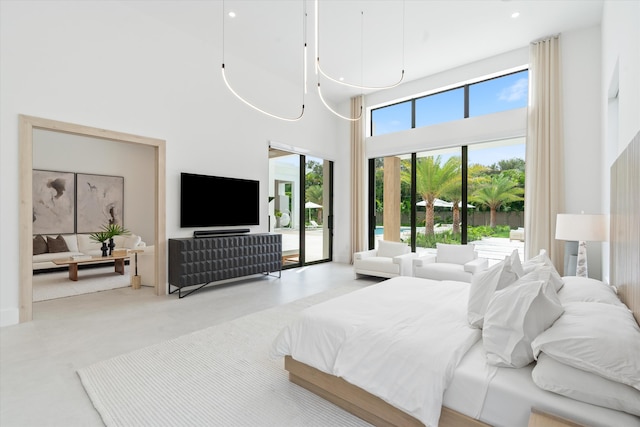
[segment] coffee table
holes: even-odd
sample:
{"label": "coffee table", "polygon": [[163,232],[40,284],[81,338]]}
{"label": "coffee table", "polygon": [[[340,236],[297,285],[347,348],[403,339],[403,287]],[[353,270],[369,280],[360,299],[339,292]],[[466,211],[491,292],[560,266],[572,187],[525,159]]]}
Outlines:
{"label": "coffee table", "polygon": [[78,265],[88,263],[98,263],[114,261],[115,272],[124,275],[125,259],[129,258],[128,254],[124,255],[110,256],[93,256],[90,258],[77,259],[69,258],[54,259],[52,262],[57,265],[68,265],[69,269],[69,279],[73,281],[78,281]]}

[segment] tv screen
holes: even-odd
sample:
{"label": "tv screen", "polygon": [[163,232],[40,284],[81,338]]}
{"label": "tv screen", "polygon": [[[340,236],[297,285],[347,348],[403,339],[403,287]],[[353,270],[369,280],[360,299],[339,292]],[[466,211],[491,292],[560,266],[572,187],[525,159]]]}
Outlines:
{"label": "tv screen", "polygon": [[259,225],[259,181],[185,173],[181,173],[181,187],[180,226],[184,228],[191,227],[226,226]]}

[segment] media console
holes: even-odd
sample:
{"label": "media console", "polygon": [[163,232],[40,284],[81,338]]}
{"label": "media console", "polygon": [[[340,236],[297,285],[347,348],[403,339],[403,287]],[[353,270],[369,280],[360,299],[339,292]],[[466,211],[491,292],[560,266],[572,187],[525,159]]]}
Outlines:
{"label": "media console", "polygon": [[[231,279],[258,274],[268,274],[278,272],[281,277],[282,261],[282,234],[264,233],[263,234],[223,235],[206,237],[169,239],[169,277],[170,293],[178,292],[180,299],[213,282]],[[181,292],[183,287],[200,286],[186,293]],[[171,287],[177,288],[172,291]]]}

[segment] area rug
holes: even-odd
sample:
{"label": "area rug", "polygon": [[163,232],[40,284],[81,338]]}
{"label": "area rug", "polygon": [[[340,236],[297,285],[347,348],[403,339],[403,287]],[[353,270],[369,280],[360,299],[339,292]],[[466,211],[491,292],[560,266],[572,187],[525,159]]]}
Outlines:
{"label": "area rug", "polygon": [[129,266],[125,266],[125,274],[121,275],[114,272],[114,266],[85,269],[81,269],[78,274],[78,281],[71,281],[68,275],[68,271],[64,271],[34,274],[32,280],[33,298],[33,302],[36,302],[85,294],[126,287],[130,285],[130,277],[128,273]]}
{"label": "area rug", "polygon": [[352,285],[328,291],[186,335],[101,362],[79,370],[78,374],[88,395],[107,426],[349,426],[369,426],[369,424],[306,390],[289,382],[282,358],[272,359],[269,355],[269,348],[280,330],[304,308],[360,288]]}

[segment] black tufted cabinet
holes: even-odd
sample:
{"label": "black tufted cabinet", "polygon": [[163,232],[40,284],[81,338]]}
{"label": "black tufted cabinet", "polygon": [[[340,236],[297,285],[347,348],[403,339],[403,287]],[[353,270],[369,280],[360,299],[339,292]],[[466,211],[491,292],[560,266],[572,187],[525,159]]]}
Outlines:
{"label": "black tufted cabinet", "polygon": [[[262,234],[232,235],[224,235],[208,237],[169,239],[169,285],[178,289],[180,298],[212,282],[230,279],[257,274],[268,274],[274,272],[280,272],[282,267],[282,234],[266,233]],[[183,295],[181,288],[200,284],[200,287]]]}

